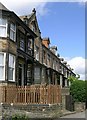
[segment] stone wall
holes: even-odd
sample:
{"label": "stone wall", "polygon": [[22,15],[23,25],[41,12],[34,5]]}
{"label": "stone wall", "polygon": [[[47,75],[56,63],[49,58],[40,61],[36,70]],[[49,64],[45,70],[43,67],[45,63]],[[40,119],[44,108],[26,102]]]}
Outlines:
{"label": "stone wall", "polygon": [[76,112],[84,111],[85,109],[85,103],[83,102],[84,103],[79,102],[75,102],[74,104],[74,108]]}
{"label": "stone wall", "polygon": [[62,108],[61,104],[56,104],[52,105],[48,104],[26,104],[24,105],[20,104],[16,105],[18,104],[15,105],[15,103],[12,107],[11,104],[2,104],[4,105],[0,106],[0,115],[7,116],[11,116],[16,114],[23,115],[23,114],[27,115],[31,118],[37,118],[41,117],[42,118],[47,117],[47,118],[51,117],[55,117],[57,115],[58,116],[61,112],[61,106]]}

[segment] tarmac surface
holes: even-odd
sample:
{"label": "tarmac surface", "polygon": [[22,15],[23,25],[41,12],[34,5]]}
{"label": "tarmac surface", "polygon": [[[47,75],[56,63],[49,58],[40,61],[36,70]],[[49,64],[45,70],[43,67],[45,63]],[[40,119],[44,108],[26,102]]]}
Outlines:
{"label": "tarmac surface", "polygon": [[86,118],[86,111],[78,113],[67,115],[66,115],[60,118]]}

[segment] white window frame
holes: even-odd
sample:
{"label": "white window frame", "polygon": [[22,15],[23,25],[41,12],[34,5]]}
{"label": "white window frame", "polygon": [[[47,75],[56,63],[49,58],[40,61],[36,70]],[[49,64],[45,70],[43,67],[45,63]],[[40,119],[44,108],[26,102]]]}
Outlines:
{"label": "white window frame", "polygon": [[7,19],[4,18],[0,18],[0,19],[4,20],[5,19],[6,21],[6,25],[0,24],[1,29],[2,28],[5,28],[6,29],[5,32],[5,36],[3,36],[1,35],[0,37],[7,37],[7,23]]}
{"label": "white window frame", "polygon": [[36,51],[35,56],[36,60],[40,61],[39,60],[39,47],[37,45],[36,48],[35,53]]}
{"label": "white window frame", "polygon": [[[14,67],[10,67],[13,68],[13,80],[8,79],[8,81],[15,82],[15,67],[16,59],[14,55],[13,54],[9,54],[10,57],[10,55],[14,57]],[[10,66],[9,65],[9,61],[8,64],[8,70]]]}
{"label": "white window frame", "polygon": [[[5,81],[5,68],[6,70],[5,65],[6,57],[6,53],[4,52],[0,52],[0,54],[3,54],[4,56],[4,65],[3,63],[4,70],[4,74],[3,79],[0,79],[0,81]],[[1,65],[0,64],[0,66],[1,66]]]}
{"label": "white window frame", "polygon": [[[15,42],[16,40],[16,24],[11,22],[10,27],[10,39]],[[14,34],[14,38],[11,38],[11,32],[15,33]],[[15,24],[15,30],[11,28],[12,23],[14,26]]]}

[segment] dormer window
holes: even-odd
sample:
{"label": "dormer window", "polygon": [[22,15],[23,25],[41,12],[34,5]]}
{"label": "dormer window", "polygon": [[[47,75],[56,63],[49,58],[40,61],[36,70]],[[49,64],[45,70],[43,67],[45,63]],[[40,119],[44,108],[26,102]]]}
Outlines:
{"label": "dormer window", "polygon": [[24,23],[28,25],[28,19],[26,15],[24,19],[23,18]]}
{"label": "dormer window", "polygon": [[24,23],[27,24],[28,24],[28,20],[24,20]]}
{"label": "dormer window", "polygon": [[32,25],[32,31],[35,32],[35,27],[36,26]]}
{"label": "dormer window", "polygon": [[32,27],[31,28],[33,32],[36,32],[36,26],[35,21],[32,21]]}
{"label": "dormer window", "polygon": [[0,19],[0,37],[7,37],[7,19],[1,18]]}

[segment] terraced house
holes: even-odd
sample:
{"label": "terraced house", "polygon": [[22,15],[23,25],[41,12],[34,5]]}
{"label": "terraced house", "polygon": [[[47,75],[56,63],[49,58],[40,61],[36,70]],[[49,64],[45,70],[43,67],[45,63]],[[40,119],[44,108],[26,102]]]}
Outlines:
{"label": "terraced house", "polygon": [[[69,91],[69,84],[68,77],[72,76],[76,76],[76,75],[64,59],[60,57],[59,53],[57,53],[57,46],[52,46],[51,43],[50,37],[46,37],[42,38],[40,29],[39,28],[37,19],[36,15],[36,11],[37,10],[33,9],[30,15],[18,16],[12,11],[8,10],[1,2],[0,4],[0,102],[5,104],[10,103],[8,104],[14,103],[14,104],[18,103],[23,105],[32,104],[49,104],[58,104],[62,103],[64,110],[65,108],[65,103],[67,103],[66,109],[70,110],[71,109],[73,108],[72,100]],[[71,102],[70,106],[68,103],[70,103]]]}
{"label": "terraced house", "polygon": [[61,85],[61,87],[68,86],[69,86],[69,83],[67,79],[70,76],[75,76],[75,74],[70,67],[70,66],[67,65],[67,62],[63,61],[65,60],[58,55],[60,54],[57,54],[57,46],[51,46],[50,48],[50,38],[48,37],[43,38],[41,37],[41,33],[39,28],[36,16],[36,12],[35,9],[33,9],[31,14],[29,15],[22,16],[18,16],[13,12],[8,10],[5,6],[0,3],[0,82],[6,84],[14,84],[20,86],[30,85],[35,84],[46,84],[44,85],[50,84],[57,85]]}

